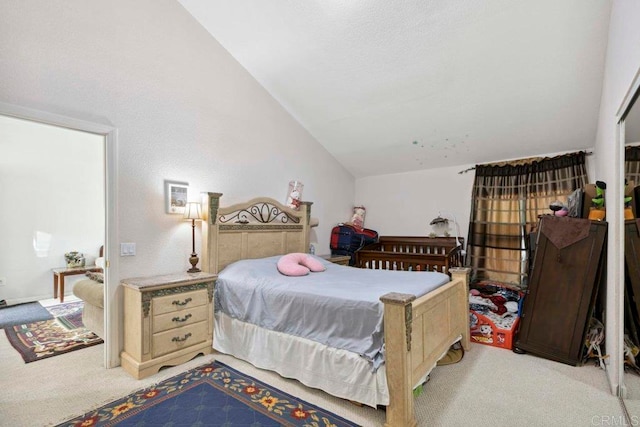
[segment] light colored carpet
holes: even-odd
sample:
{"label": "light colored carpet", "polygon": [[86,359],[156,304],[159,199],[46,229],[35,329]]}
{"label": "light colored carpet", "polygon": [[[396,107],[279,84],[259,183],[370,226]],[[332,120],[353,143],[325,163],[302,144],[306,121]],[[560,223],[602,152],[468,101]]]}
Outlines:
{"label": "light colored carpet", "polygon": [[[435,368],[423,394],[415,400],[419,426],[577,426],[604,425],[603,420],[617,419],[623,426],[623,411],[617,398],[610,394],[606,377],[603,371],[593,366],[573,367],[528,355],[518,355],[506,350],[473,344],[460,363]],[[180,366],[167,369],[149,378],[139,381],[130,377],[120,368],[107,370],[102,368],[103,344],[30,364],[24,364],[2,334],[0,338],[0,364],[2,371],[0,378],[0,426],[51,426],[118,398],[216,358],[231,366],[287,392],[365,426],[378,426],[384,423],[384,412],[366,407],[359,407],[316,390],[308,389],[295,381],[284,379],[273,373],[262,371],[229,356],[218,354],[198,358]]]}
{"label": "light colored carpet", "polygon": [[640,375],[628,370],[624,376],[624,382],[627,389],[627,397],[624,402],[631,418],[632,425],[640,425]]}

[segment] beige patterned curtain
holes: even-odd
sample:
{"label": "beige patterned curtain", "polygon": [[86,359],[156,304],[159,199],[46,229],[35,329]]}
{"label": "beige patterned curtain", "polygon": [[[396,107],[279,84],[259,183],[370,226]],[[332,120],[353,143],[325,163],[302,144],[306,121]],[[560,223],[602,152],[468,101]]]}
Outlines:
{"label": "beige patterned curtain", "polygon": [[578,188],[583,188],[588,181],[585,165],[585,152],[579,152],[551,158],[531,159],[515,163],[486,165],[478,165],[475,169],[475,179],[473,187],[468,249],[470,266],[474,269],[474,277],[479,280],[493,280],[525,287],[528,281],[528,255],[529,245],[528,236],[538,221],[538,216],[549,212],[549,205],[556,200],[566,202],[568,195]]}

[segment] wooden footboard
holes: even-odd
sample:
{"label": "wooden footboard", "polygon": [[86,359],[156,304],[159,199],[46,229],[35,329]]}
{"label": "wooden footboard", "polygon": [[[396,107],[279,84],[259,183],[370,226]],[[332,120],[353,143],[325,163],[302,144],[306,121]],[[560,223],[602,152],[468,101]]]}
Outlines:
{"label": "wooden footboard", "polygon": [[437,237],[391,236],[382,236],[378,242],[364,247],[355,253],[355,267],[362,268],[410,271],[433,271],[448,273],[450,268],[462,266],[462,250],[463,240],[449,237]]}
{"label": "wooden footboard", "polygon": [[381,300],[384,304],[385,352],[386,371],[390,397],[390,403],[387,409],[385,426],[391,427],[400,426],[412,427],[417,425],[414,409],[413,389],[418,383],[435,365],[437,361],[457,338],[461,336],[463,348],[468,351],[470,343],[470,335],[468,319],[468,298],[469,268],[451,268],[452,280],[447,284],[420,298],[407,294],[390,293],[383,296]]}

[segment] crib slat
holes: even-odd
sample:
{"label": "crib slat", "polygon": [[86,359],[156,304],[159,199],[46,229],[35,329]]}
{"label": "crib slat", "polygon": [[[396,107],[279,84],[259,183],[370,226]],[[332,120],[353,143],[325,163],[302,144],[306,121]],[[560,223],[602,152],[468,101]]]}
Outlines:
{"label": "crib slat", "polygon": [[[461,247],[456,246],[456,239],[451,237],[389,236],[381,236],[378,242],[367,246],[356,252],[356,267],[387,270],[420,271],[434,271],[448,273],[450,268],[462,266],[463,260],[461,253]],[[459,239],[463,244],[463,239]]]}

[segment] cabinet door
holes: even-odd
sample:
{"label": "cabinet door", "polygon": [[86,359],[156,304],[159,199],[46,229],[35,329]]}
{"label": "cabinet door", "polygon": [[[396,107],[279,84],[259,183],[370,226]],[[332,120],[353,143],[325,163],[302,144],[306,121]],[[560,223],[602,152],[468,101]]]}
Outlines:
{"label": "cabinet door", "polygon": [[[564,228],[550,222],[561,220],[570,225],[571,218],[542,217],[530,284],[524,302],[522,316],[515,347],[549,359],[573,365],[580,363],[584,343],[584,339],[597,291],[600,273],[600,265],[606,233],[606,223],[593,221],[584,225],[590,228],[588,236],[560,249],[551,242],[548,236],[553,228],[553,233],[574,233],[571,227]],[[565,236],[551,236],[555,238]]]}

